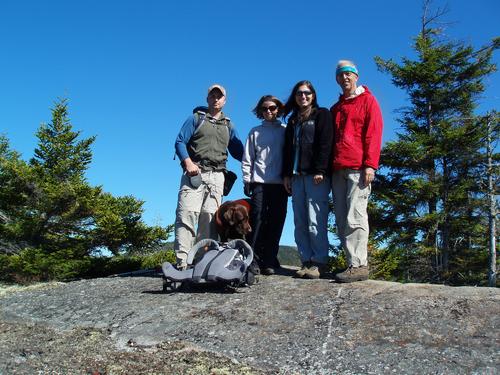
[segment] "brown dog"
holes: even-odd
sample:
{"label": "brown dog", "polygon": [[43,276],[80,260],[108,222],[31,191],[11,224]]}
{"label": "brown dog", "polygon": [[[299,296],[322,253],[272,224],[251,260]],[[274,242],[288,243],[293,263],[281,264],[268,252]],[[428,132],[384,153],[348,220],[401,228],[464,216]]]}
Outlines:
{"label": "brown dog", "polygon": [[217,231],[222,242],[226,242],[232,239],[246,239],[246,237],[252,230],[249,220],[250,220],[250,209],[251,211],[250,200],[246,199],[242,199],[238,200],[224,202],[217,211],[215,217]]}

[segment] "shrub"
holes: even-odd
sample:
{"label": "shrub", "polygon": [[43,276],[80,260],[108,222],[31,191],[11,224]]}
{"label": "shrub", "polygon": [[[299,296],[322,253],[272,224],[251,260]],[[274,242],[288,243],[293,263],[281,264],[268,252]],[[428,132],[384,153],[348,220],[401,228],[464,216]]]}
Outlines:
{"label": "shrub", "polygon": [[22,284],[40,281],[55,280],[67,280],[75,278],[89,271],[91,263],[90,257],[85,257],[75,258],[73,252],[69,250],[60,250],[56,252],[48,254],[39,249],[33,248],[26,248],[17,254],[9,255],[2,254],[0,257],[0,279],[5,281],[22,283]]}
{"label": "shrub", "polygon": [[172,250],[164,250],[151,254],[142,257],[142,268],[147,269],[151,268],[155,268],[159,266],[165,262],[169,262],[175,264],[176,260],[175,252]]}

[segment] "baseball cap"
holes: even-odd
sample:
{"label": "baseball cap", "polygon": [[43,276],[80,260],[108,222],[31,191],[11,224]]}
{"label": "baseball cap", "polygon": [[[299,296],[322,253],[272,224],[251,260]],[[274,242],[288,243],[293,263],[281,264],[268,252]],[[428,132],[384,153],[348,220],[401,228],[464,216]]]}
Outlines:
{"label": "baseball cap", "polygon": [[226,95],[226,91],[224,87],[218,84],[212,84],[208,89],[208,93],[209,95],[211,91],[215,89],[219,89],[225,97]]}

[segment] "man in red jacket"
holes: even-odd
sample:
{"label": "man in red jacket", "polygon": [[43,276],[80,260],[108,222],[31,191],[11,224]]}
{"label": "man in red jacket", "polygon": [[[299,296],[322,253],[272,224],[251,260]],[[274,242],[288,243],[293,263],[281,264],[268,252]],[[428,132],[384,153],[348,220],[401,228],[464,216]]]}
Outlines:
{"label": "man in red jacket", "polygon": [[366,86],[357,86],[358,76],[358,70],[352,61],[342,60],[337,64],[336,75],[336,80],[343,92],[337,103],[331,107],[334,130],[333,165],[332,187],[337,229],[348,263],[348,268],[335,276],[338,282],[348,282],[359,281],[368,279],[368,273],[367,251],[369,228],[368,224],[367,205],[373,179],[379,163],[383,124],[380,108],[375,98]]}

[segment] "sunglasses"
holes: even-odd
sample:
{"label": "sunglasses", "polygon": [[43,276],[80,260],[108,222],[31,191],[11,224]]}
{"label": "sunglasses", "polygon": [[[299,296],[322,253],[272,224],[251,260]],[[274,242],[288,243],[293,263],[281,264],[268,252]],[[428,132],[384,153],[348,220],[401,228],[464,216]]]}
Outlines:
{"label": "sunglasses", "polygon": [[219,99],[219,100],[224,97],[224,94],[219,91],[213,90],[208,95],[209,98],[215,99]]}
{"label": "sunglasses", "polygon": [[312,95],[312,91],[306,90],[302,91],[297,91],[296,94],[297,97],[301,97],[303,95],[308,96]]}
{"label": "sunglasses", "polygon": [[263,112],[265,112],[269,111],[274,112],[276,111],[278,107],[275,105],[270,105],[272,106],[265,107],[261,107]]}

